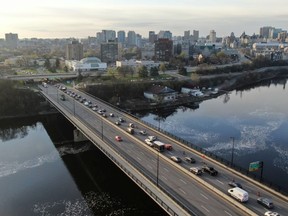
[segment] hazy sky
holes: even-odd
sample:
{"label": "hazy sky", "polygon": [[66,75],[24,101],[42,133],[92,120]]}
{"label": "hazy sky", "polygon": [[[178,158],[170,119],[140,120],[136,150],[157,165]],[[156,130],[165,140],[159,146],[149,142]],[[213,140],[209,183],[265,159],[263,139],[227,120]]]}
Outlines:
{"label": "hazy sky", "polygon": [[152,30],[157,33],[161,30],[170,30],[173,35],[184,35],[184,30],[190,30],[191,34],[195,30],[199,30],[201,36],[205,36],[209,34],[210,30],[215,30],[218,36],[227,36],[233,31],[237,37],[244,31],[250,35],[254,33],[259,34],[260,27],[265,26],[272,26],[288,30],[288,0],[183,0],[100,0],[11,0],[1,1],[0,24],[0,38],[4,38],[6,33],[18,33],[19,38],[29,38],[33,37],[44,38],[65,38],[69,37],[84,38],[90,36],[94,36],[103,29],[113,30],[117,31],[122,30],[128,31],[133,30],[144,37],[148,37],[148,31]]}

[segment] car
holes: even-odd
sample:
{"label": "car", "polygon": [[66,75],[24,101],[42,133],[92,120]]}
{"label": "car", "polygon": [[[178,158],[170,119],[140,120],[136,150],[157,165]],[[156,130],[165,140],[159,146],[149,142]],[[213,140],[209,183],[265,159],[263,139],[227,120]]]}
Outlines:
{"label": "car", "polygon": [[115,140],[119,142],[123,141],[121,140],[123,139],[119,136],[115,136]]}
{"label": "car", "polygon": [[150,146],[153,147],[153,143],[149,140],[151,139],[145,139],[145,143]]}
{"label": "car", "polygon": [[85,106],[88,106],[89,104],[86,100],[84,103]]}
{"label": "car", "polygon": [[102,115],[103,117],[107,118],[107,116],[104,112]]}
{"label": "car", "polygon": [[268,211],[267,212],[266,211],[264,215],[267,216],[280,216],[280,214],[276,212]]}
{"label": "car", "polygon": [[93,111],[97,111],[97,107],[93,106],[92,109]]}
{"label": "car", "polygon": [[132,123],[129,123],[129,127],[134,128],[136,126]]}
{"label": "car", "polygon": [[119,119],[119,123],[120,121],[122,123],[126,121],[121,117],[119,117],[118,121]]}
{"label": "car", "polygon": [[109,114],[110,117],[114,117],[114,114],[112,113]]}
{"label": "car", "polygon": [[144,135],[148,135],[147,134],[146,130],[140,130],[139,132],[140,134],[146,136]]}
{"label": "car", "polygon": [[194,158],[190,157],[186,157],[184,158],[185,160],[186,161],[190,163],[195,163],[196,161]]}
{"label": "car", "polygon": [[234,181],[230,181],[229,183],[228,181],[228,185],[232,187],[238,187],[242,189],[243,188],[241,184]]}
{"label": "car", "polygon": [[258,203],[269,209],[275,208],[274,207],[272,200],[268,198],[263,197],[259,197],[257,200],[257,204]]}
{"label": "car", "polygon": [[155,136],[148,136],[148,138],[150,141],[154,141],[158,138]]}
{"label": "car", "polygon": [[118,121],[116,121],[115,124],[119,126],[122,124]]}
{"label": "car", "polygon": [[203,172],[201,168],[199,167],[192,167],[188,169],[190,170],[189,171],[195,174],[196,175],[202,175]]}
{"label": "car", "polygon": [[208,173],[212,176],[214,176],[218,175],[218,171],[216,170],[211,166],[204,165],[202,169],[203,171]]}
{"label": "car", "polygon": [[182,161],[180,157],[175,156],[171,156],[170,159],[177,163],[181,163],[181,161]]}

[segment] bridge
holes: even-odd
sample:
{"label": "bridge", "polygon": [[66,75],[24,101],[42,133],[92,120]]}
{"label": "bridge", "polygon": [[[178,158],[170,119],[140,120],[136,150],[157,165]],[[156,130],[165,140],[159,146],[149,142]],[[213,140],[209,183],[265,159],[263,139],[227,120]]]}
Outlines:
{"label": "bridge", "polygon": [[[138,119],[92,96],[74,89],[68,89],[80,95],[98,106],[97,110],[102,109],[106,110],[107,116],[105,117],[62,91],[57,87],[48,85],[47,87],[39,86],[44,97],[54,106],[86,137],[97,147],[134,182],[161,207],[170,215],[209,215],[213,216],[234,215],[263,215],[268,210],[256,202],[259,195],[273,199],[275,207],[273,211],[277,211],[281,215],[287,215],[288,211],[288,197],[277,192],[246,176],[191,148],[178,140],[166,135],[154,127],[150,126]],[[228,195],[227,190],[229,189],[228,182],[233,180],[240,182],[245,190],[249,193],[249,201],[246,203],[241,203]],[[163,142],[172,144],[173,150],[169,151],[159,152],[147,145],[144,141],[148,135],[157,136],[157,139]],[[189,171],[189,168],[193,166],[201,166],[201,162],[214,167],[220,173],[216,176],[211,176],[205,173],[201,176],[197,176]],[[195,158],[196,162],[195,165],[187,162],[177,163],[170,159],[172,155],[180,157],[189,156]],[[135,134],[131,134],[127,132],[127,128],[130,122],[135,125]],[[121,117],[126,120],[120,125],[114,124]],[[115,136],[121,136],[122,142],[115,141]],[[146,130],[147,136],[139,133],[142,130]],[[113,112],[113,117],[108,114]]]}

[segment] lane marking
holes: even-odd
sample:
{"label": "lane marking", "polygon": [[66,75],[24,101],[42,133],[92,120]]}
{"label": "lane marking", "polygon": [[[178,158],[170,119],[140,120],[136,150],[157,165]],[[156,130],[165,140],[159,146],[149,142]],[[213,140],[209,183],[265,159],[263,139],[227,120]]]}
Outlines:
{"label": "lane marking", "polygon": [[166,168],[163,169],[167,172],[168,172],[170,171]]}
{"label": "lane marking", "polygon": [[207,208],[202,205],[200,206],[208,212],[210,212]]}
{"label": "lane marking", "polygon": [[221,181],[217,179],[217,180],[220,184],[224,185],[225,184]]}
{"label": "lane marking", "polygon": [[145,155],[144,152],[141,152],[142,155]]}
{"label": "lane marking", "polygon": [[231,214],[225,210],[223,211],[230,216],[232,216],[232,214]]}
{"label": "lane marking", "polygon": [[186,192],[180,188],[179,190],[183,193],[186,194]]}
{"label": "lane marking", "polygon": [[153,170],[152,166],[151,165],[147,165],[148,167],[149,168]]}
{"label": "lane marking", "polygon": [[137,157],[137,159],[141,161],[141,158]]}
{"label": "lane marking", "polygon": [[179,180],[185,184],[188,184],[183,180],[181,179]]}
{"label": "lane marking", "polygon": [[209,200],[209,198],[201,193],[199,194],[205,198],[205,199]]}
{"label": "lane marking", "polygon": [[162,176],[163,179],[168,180],[165,176]]}

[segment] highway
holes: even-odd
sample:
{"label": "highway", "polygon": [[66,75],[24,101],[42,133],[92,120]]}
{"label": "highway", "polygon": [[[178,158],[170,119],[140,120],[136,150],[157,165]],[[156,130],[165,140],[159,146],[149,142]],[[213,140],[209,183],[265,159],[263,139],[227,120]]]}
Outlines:
{"label": "highway", "polygon": [[[107,118],[104,117],[78,101],[64,93],[54,86],[48,86],[48,88],[41,87],[43,91],[60,104],[73,115],[80,119],[88,125],[105,140],[108,139],[114,149],[124,157],[139,170],[145,173],[156,182],[163,191],[167,192],[184,205],[195,215],[243,215],[243,211],[218,195],[219,193],[212,192],[211,188],[226,194],[229,187],[228,182],[233,179],[237,182],[241,183],[243,187],[249,194],[249,201],[244,204],[236,203],[246,207],[257,215],[263,215],[268,210],[257,203],[258,194],[267,197],[272,198],[275,206],[274,210],[283,215],[287,215],[288,211],[287,198],[283,199],[259,187],[254,183],[247,180],[239,175],[232,172],[227,167],[220,165],[197,153],[178,142],[164,135],[129,116],[117,110],[94,98],[74,89],[70,91],[75,92],[98,106],[98,109],[106,109]],[[161,142],[172,144],[174,150],[159,153],[146,144],[143,139],[148,138],[138,132],[141,130],[146,130],[148,135],[156,135]],[[211,176],[206,173],[199,177],[189,172],[189,168],[193,166],[202,166],[203,162],[214,167],[220,174],[216,176]],[[183,160],[179,165],[169,159],[173,154],[182,158],[186,156],[191,156],[196,160],[196,164],[191,164]],[[136,125],[135,131],[136,133],[132,135],[126,132],[129,122]],[[114,123],[121,115],[126,121],[119,126]],[[116,135],[121,136],[123,141],[119,142],[114,139]],[[65,101],[60,100],[60,94],[64,94],[66,99]],[[115,117],[110,117],[108,113],[113,113]],[[157,167],[157,160],[159,163]],[[210,189],[206,186],[209,185]]]}

